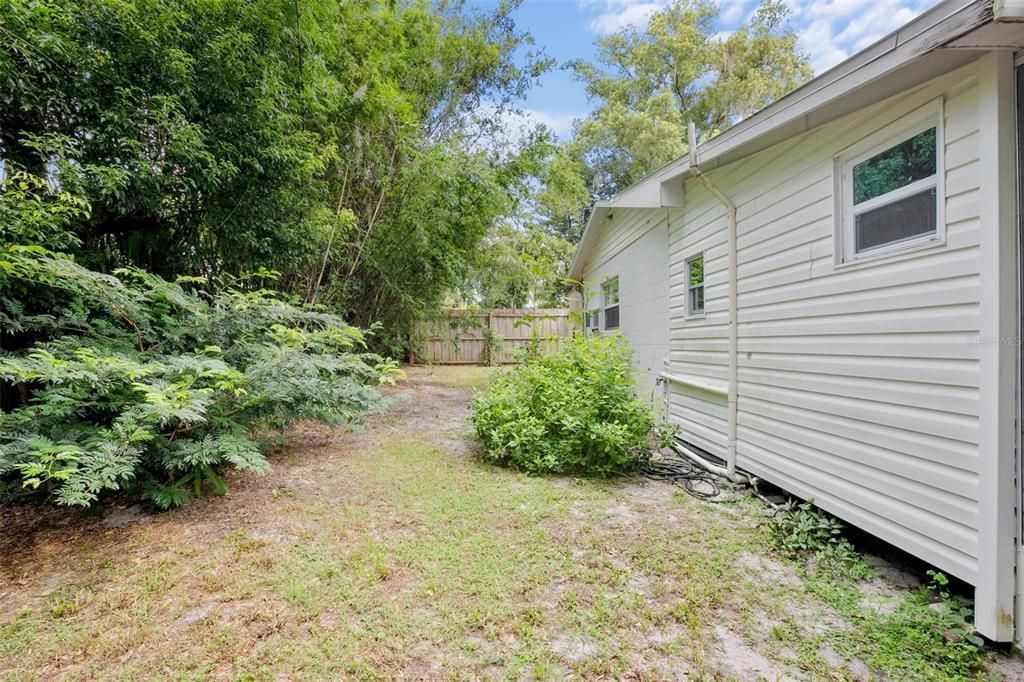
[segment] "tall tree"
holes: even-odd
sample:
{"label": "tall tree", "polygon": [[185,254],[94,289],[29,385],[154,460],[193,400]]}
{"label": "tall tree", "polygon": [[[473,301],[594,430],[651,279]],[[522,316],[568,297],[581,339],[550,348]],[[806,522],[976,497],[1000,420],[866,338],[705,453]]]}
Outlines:
{"label": "tall tree", "polygon": [[89,204],[72,226],[80,259],[102,270],[130,264],[164,275],[227,275],[266,267],[282,272],[278,285],[307,302],[327,303],[364,326],[379,321],[396,332],[418,311],[436,303],[457,282],[490,224],[507,210],[518,191],[517,165],[487,144],[504,110],[513,107],[550,61],[532,52],[530,36],[517,29],[512,17],[517,1],[503,1],[487,10],[474,9],[463,0],[414,0],[382,3],[365,0],[9,0],[0,4],[0,155],[7,168],[48,175]]}
{"label": "tall tree", "polygon": [[487,236],[477,258],[468,271],[459,291],[459,303],[491,308],[558,307],[566,305],[568,288],[565,278],[575,249],[572,242],[546,232],[534,225],[522,226],[505,223],[500,225]]}
{"label": "tall tree", "polygon": [[608,197],[686,151],[686,125],[692,120],[705,136],[712,136],[793,89],[812,75],[808,59],[797,50],[796,35],[786,24],[790,11],[781,0],[765,0],[747,23],[725,38],[716,32],[717,4],[711,0],[677,0],[662,10],[654,13],[645,29],[628,28],[599,40],[597,63],[573,62],[571,67],[597,105],[595,111],[579,124],[569,147],[585,161],[596,194]]}

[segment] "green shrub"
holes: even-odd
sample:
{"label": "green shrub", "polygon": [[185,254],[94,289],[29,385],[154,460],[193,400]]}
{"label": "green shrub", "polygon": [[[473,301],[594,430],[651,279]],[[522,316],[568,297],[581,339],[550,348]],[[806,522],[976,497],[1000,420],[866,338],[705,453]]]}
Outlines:
{"label": "green shrub", "polygon": [[811,553],[824,568],[857,578],[870,578],[871,570],[862,557],[844,535],[844,526],[842,522],[817,508],[809,502],[791,501],[769,512],[767,525],[774,546],[794,559]]}
{"label": "green shrub", "polygon": [[5,397],[0,419],[0,492],[8,499],[24,490],[50,496],[59,504],[89,506],[113,490],[149,499],[162,508],[179,506],[206,488],[220,494],[226,490],[217,470],[224,466],[259,471],[268,469],[259,436],[301,419],[351,423],[383,403],[374,385],[396,376],[396,364],[363,352],[365,334],[334,315],[293,306],[270,291],[252,288],[251,280],[215,291],[204,291],[205,282],[192,277],[175,284],[137,269],[123,269],[109,275],[88,270],[67,257],[36,246],[0,245],[0,326],[5,331],[4,351],[0,352],[0,387]]}
{"label": "green shrub", "polygon": [[650,439],[655,420],[653,408],[637,397],[631,369],[629,347],[620,335],[602,337],[564,339],[556,352],[547,355],[531,354],[523,364],[499,375],[487,390],[476,395],[473,402],[473,425],[485,448],[485,457],[490,461],[511,465],[531,473],[566,473],[605,476],[634,469],[645,462],[650,452]]}

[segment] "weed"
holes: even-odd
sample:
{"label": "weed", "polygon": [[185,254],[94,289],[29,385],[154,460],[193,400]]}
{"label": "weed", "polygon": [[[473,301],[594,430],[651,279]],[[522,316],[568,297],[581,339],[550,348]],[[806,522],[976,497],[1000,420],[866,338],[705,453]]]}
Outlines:
{"label": "weed", "polygon": [[295,492],[292,488],[285,486],[280,486],[274,488],[271,493],[273,499],[277,500],[286,497],[291,498],[295,496]]}
{"label": "weed", "polygon": [[982,662],[982,640],[974,634],[971,624],[972,612],[967,601],[947,591],[948,579],[941,573],[930,571],[931,581],[899,601],[895,610],[887,614],[864,609],[860,604],[860,593],[855,587],[832,580],[813,579],[808,583],[813,592],[834,606],[841,614],[858,623],[858,627],[834,633],[831,640],[834,648],[848,657],[856,656],[896,680],[947,680],[962,682],[975,679]]}
{"label": "weed", "polygon": [[88,600],[89,594],[87,590],[69,587],[58,589],[47,598],[47,607],[51,616],[55,618],[63,618],[71,616],[78,612]]}
{"label": "weed", "polygon": [[853,578],[866,579],[871,577],[872,571],[849,541],[844,536],[844,525],[839,520],[816,508],[809,502],[792,501],[769,511],[767,524],[773,545],[791,558],[812,554],[821,566],[832,572]]}

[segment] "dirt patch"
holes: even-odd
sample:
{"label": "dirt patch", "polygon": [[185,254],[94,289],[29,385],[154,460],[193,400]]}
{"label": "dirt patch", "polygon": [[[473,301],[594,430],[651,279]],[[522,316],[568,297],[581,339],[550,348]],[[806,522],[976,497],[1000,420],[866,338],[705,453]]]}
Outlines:
{"label": "dirt patch", "polygon": [[[190,678],[321,679],[689,679],[770,680],[800,678],[788,662],[799,641],[848,627],[809,594],[793,566],[766,554],[749,506],[698,502],[670,484],[639,479],[591,483],[556,477],[532,477],[479,463],[469,424],[471,392],[489,373],[479,368],[409,368],[409,381],[389,390],[390,409],[356,430],[301,423],[289,433],[265,477],[229,471],[227,496],[203,498],[180,510],[158,514],[135,504],[96,512],[25,508],[0,511],[0,626],[6,626],[0,648],[0,676],[21,679],[160,678],[169,670]],[[860,679],[864,669],[822,646],[820,679]],[[866,598],[914,588],[883,569],[864,589]],[[992,669],[1008,679],[1021,679],[1020,660],[996,656]]]}
{"label": "dirt patch", "polygon": [[550,645],[552,650],[564,660],[571,664],[575,664],[597,655],[601,649],[600,644],[587,634],[578,634],[574,635],[561,635],[551,640]]}
{"label": "dirt patch", "polygon": [[649,480],[641,478],[630,479],[619,487],[619,491],[636,504],[659,504],[670,500],[679,490],[676,486],[666,482]]}
{"label": "dirt patch", "polygon": [[768,680],[780,682],[795,682],[796,678],[787,673],[780,665],[770,661],[724,625],[717,625],[713,628],[718,641],[709,653],[709,657],[716,662],[723,672],[740,680]]}
{"label": "dirt patch", "polygon": [[153,516],[145,512],[141,505],[136,504],[123,508],[115,508],[111,510],[106,514],[101,523],[105,526],[115,528],[121,528],[138,523],[147,523],[153,520]]}
{"label": "dirt patch", "polygon": [[993,654],[987,666],[987,670],[992,679],[1001,680],[1005,682],[1024,680],[1024,654],[1018,651],[1012,651],[1010,652],[1001,652]]}
{"label": "dirt patch", "polygon": [[436,377],[444,372],[416,367],[408,368],[409,381],[384,390],[391,400],[388,412],[370,417],[366,426],[345,430],[314,423],[298,424],[288,433],[285,446],[269,457],[273,470],[265,477],[231,470],[223,475],[230,491],[223,497],[207,496],[181,509],[160,513],[137,504],[93,510],[37,507],[0,508],[0,619],[1,626],[26,608],[38,608],[49,594],[60,587],[90,581],[90,570],[111,555],[127,552],[140,562],[162,547],[184,538],[198,545],[214,543],[238,528],[252,529],[254,537],[286,542],[301,535],[304,523],[296,525],[292,517],[270,511],[292,501],[298,506],[337,498],[337,461],[370,452],[397,435],[426,441],[467,456],[477,446],[463,435],[469,413],[470,388],[446,385]]}
{"label": "dirt patch", "polygon": [[759,582],[769,585],[774,584],[782,584],[792,586],[798,586],[803,583],[792,566],[785,564],[780,561],[749,552],[742,552],[735,563],[739,569]]}
{"label": "dirt patch", "polygon": [[194,624],[206,619],[213,615],[217,607],[216,602],[208,602],[185,613],[168,628],[167,635],[172,636]]}

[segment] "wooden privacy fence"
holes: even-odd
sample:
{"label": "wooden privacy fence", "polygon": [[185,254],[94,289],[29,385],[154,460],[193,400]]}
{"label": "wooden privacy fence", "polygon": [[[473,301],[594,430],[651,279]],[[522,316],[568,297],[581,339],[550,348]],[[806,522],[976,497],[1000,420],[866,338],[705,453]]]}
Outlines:
{"label": "wooden privacy fence", "polygon": [[414,347],[421,348],[410,356],[410,362],[432,364],[505,364],[518,362],[520,354],[535,336],[545,341],[554,337],[564,337],[570,333],[569,309],[450,309],[435,318],[418,322],[414,328]]}

